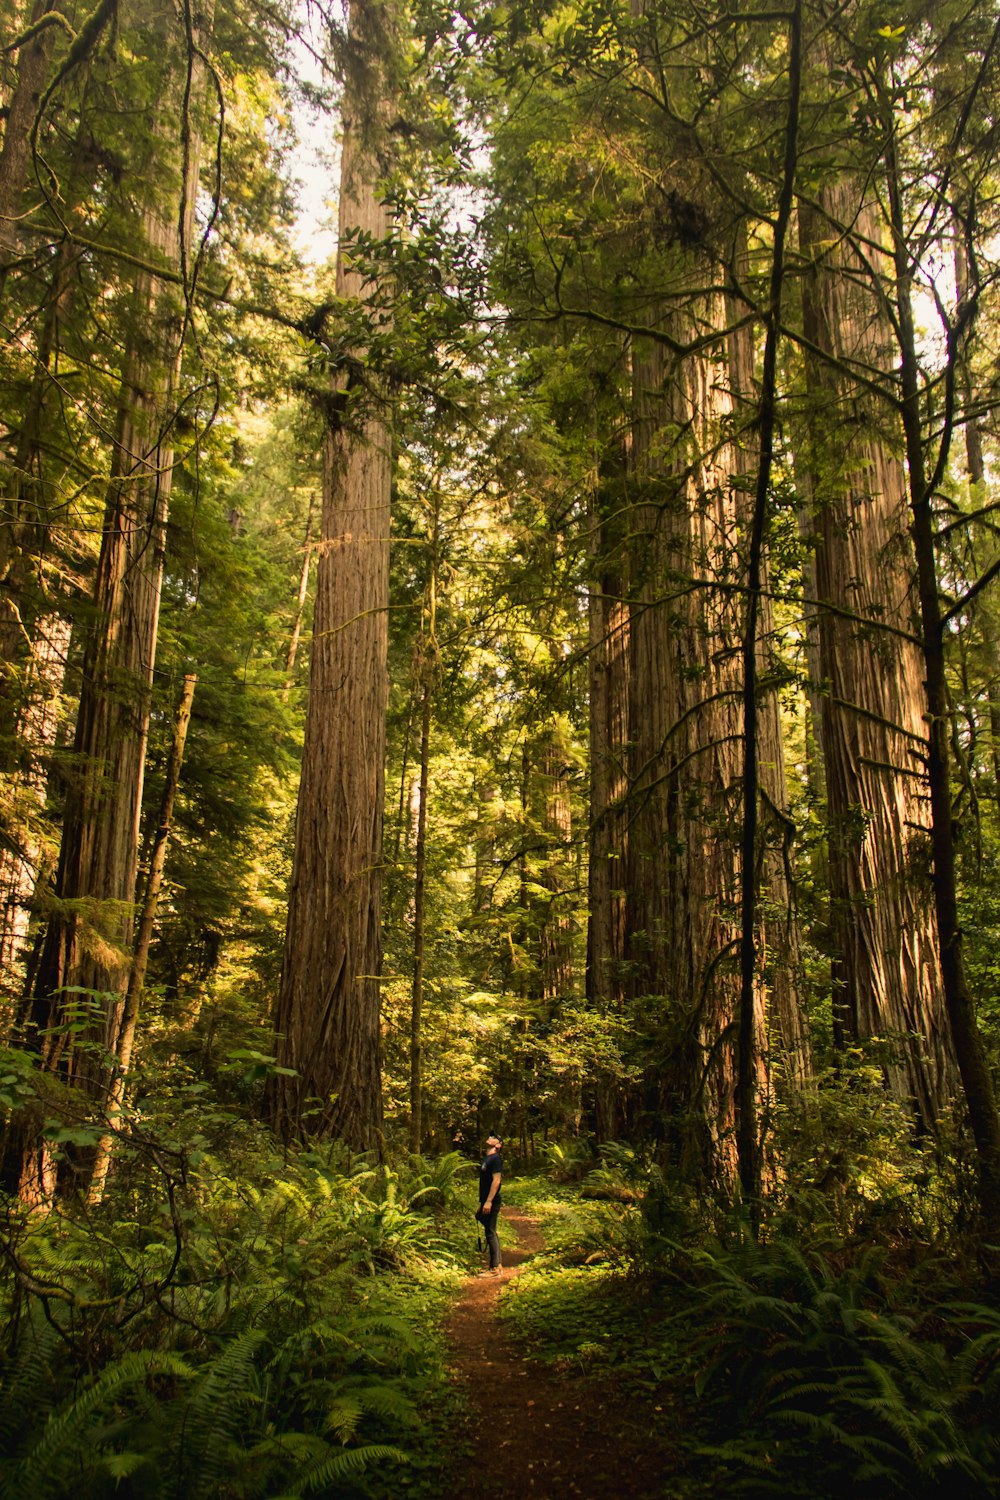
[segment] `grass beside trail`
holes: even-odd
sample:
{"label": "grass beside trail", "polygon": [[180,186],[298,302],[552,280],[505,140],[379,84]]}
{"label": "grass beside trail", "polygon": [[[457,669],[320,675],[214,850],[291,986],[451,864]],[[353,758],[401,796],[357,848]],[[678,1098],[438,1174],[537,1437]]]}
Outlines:
{"label": "grass beside trail", "polygon": [[529,1357],[580,1383],[580,1390],[627,1397],[631,1418],[661,1452],[664,1476],[669,1475],[671,1500],[704,1500],[716,1494],[714,1465],[696,1451],[709,1434],[696,1394],[697,1360],[675,1321],[675,1292],[649,1285],[626,1273],[620,1234],[629,1214],[618,1206],[581,1200],[579,1186],[556,1185],[542,1178],[513,1179],[507,1199],[537,1219],[547,1245],[503,1293],[498,1313]]}
{"label": "grass beside trail", "polygon": [[693,1500],[724,1494],[743,1500],[807,1500],[850,1493],[854,1500],[991,1500],[997,1493],[1000,1447],[994,1416],[1000,1393],[1000,1320],[994,1288],[974,1281],[941,1253],[902,1255],[903,1242],[851,1243],[820,1219],[810,1233],[779,1234],[756,1246],[735,1222],[718,1235],[685,1233],[655,1177],[642,1205],[627,1179],[616,1186],[604,1172],[576,1188],[554,1188],[535,1179],[518,1184],[518,1204],[537,1216],[549,1246],[502,1297],[501,1314],[532,1357],[583,1382],[628,1396],[663,1455],[670,1496]]}

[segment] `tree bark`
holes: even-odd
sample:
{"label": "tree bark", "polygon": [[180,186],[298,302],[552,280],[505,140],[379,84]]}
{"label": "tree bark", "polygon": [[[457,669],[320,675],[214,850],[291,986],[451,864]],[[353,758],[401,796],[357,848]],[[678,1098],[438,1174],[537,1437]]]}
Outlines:
{"label": "tree bark", "polygon": [[785,240],[791,216],[798,149],[798,124],[801,83],[801,0],[796,1],[789,24],[789,97],[783,180],[775,226],[758,422],[758,462],[747,568],[747,615],[742,646],[743,696],[743,809],[741,929],[741,969],[736,1110],[739,1171],[743,1202],[747,1204],[754,1239],[759,1232],[762,1171],[757,1089],[761,1043],[756,1034],[758,967],[758,820],[760,800],[758,682],[759,629],[766,564],[766,530],[777,420],[777,364],[785,270]]}
{"label": "tree bark", "polygon": [[[386,721],[391,445],[388,423],[377,397],[358,415],[359,398],[342,375],[330,404],[324,451],[323,509],[318,557],[310,685],[283,973],[275,1019],[278,1061],[296,1076],[276,1076],[268,1090],[268,1109],[275,1128],[286,1138],[311,1133],[339,1135],[356,1149],[378,1147],[381,1138],[380,1015],[382,836]],[[382,241],[391,221],[379,187],[385,121],[391,108],[388,79],[391,14],[370,0],[350,6],[350,35],[356,63],[346,84],[339,220],[341,241],[337,267],[337,297],[369,298],[375,292],[352,261],[344,239],[352,229]]]}
{"label": "tree bark", "polygon": [[429,758],[433,681],[433,656],[424,661],[421,707],[419,797],[415,846],[413,919],[414,941],[410,1028],[410,1097],[409,1144],[411,1152],[420,1153],[422,1138],[422,1017],[424,997],[424,956],[425,952],[427,821],[429,786]]}
{"label": "tree bark", "polygon": [[[586,993],[588,1005],[605,1019],[620,1013],[624,999],[626,822],[625,817],[630,643],[622,542],[614,522],[625,496],[626,456],[624,445],[600,466],[591,496],[590,517],[591,575],[588,588],[589,658],[589,759],[590,781]],[[599,1140],[611,1140],[617,1134],[619,1091],[611,1074],[604,1069],[594,1080],[595,1129]]]}
{"label": "tree bark", "polygon": [[[732,383],[725,350],[669,360],[660,344],[635,349],[632,478],[635,496],[631,628],[626,954],[633,1000],[655,1016],[662,1058],[656,1090],[660,1129],[682,1175],[732,1191],[736,1178],[734,1029],[738,1005],[739,819],[742,723],[740,670],[741,609],[738,528],[743,505],[732,478],[745,470],[743,456],[725,434],[733,418]],[[718,296],[685,313],[700,327],[726,327],[726,301]],[[763,994],[757,989],[757,1026],[763,1028]],[[676,312],[667,331],[677,338],[681,331]]]}
{"label": "tree bark", "polygon": [[71,634],[69,622],[57,614],[45,617],[36,628],[28,679],[24,685],[24,705],[17,724],[18,739],[29,747],[4,796],[3,819],[3,843],[0,856],[0,1038],[8,1039],[13,1027],[16,1003],[23,996],[25,956],[35,889],[43,890],[54,869],[43,820],[48,797],[50,773],[45,756],[55,747],[62,725],[61,701]]}
{"label": "tree bark", "polygon": [[[0,974],[0,988],[22,1011],[26,980],[26,946],[35,894],[47,892],[57,860],[45,811],[56,776],[49,754],[66,722],[62,701],[73,630],[66,613],[75,561],[58,541],[60,504],[49,455],[52,419],[51,402],[59,387],[53,371],[58,366],[63,330],[78,290],[79,248],[63,242],[55,252],[48,291],[38,331],[27,398],[13,453],[5,456],[0,475],[4,495],[0,525],[0,775],[5,783],[0,816]],[[79,202],[84,183],[78,134],[67,192],[67,208]],[[7,1023],[24,1019],[12,1004]]]}
{"label": "tree bark", "polygon": [[303,557],[297,597],[296,610],[285,663],[285,683],[282,693],[282,700],[287,703],[292,689],[307,595],[311,567],[312,541],[312,527],[316,496],[314,489],[310,494],[303,547]]}
{"label": "tree bark", "polygon": [[[45,639],[59,632],[53,621],[64,612],[68,575],[72,575],[74,562],[57,543],[62,508],[58,478],[60,462],[51,458],[52,402],[62,397],[56,373],[63,349],[64,335],[79,287],[80,247],[63,241],[54,252],[44,303],[39,311],[27,397],[12,450],[4,454],[0,476],[3,493],[0,527],[0,769],[33,770],[25,730],[32,716],[32,657],[37,645],[45,657]],[[73,148],[64,211],[72,214],[90,185],[83,144],[85,129],[81,125]],[[47,630],[39,629],[42,617],[51,619]]]}
{"label": "tree bark", "polygon": [[101,1137],[94,1163],[89,1196],[92,1205],[101,1202],[112,1155],[116,1130],[120,1121],[131,1064],[140,1007],[162,883],[173,815],[198,674],[187,674],[184,679],[157,826],[153,841],[149,869],[125,1000],[118,1044],[117,1067],[111,1082],[107,1106],[108,1131]]}
{"label": "tree bark", "polygon": [[[85,61],[93,51],[116,9],[118,0],[98,0],[94,9],[84,20],[78,33],[73,33],[68,51],[52,85],[48,81],[57,36],[70,30],[54,0],[36,0],[26,34],[28,38],[18,50],[18,76],[9,105],[0,156],[0,301],[3,297],[9,271],[18,249],[17,219],[21,210],[38,118],[53,87]],[[52,13],[58,17],[58,23],[45,22]]]}
{"label": "tree bark", "polygon": [[799,218],[800,247],[808,268],[804,289],[804,331],[819,353],[805,355],[809,410],[808,459],[816,574],[821,702],[819,737],[824,763],[829,833],[830,918],[835,1027],[849,1038],[889,1037],[884,1070],[890,1093],[932,1131],[955,1089],[957,1078],[944,1005],[931,890],[928,876],[930,805],[924,750],[923,662],[914,636],[918,615],[913,552],[908,536],[906,475],[892,418],[844,372],[854,360],[888,371],[891,361],[883,315],[839,226],[852,226],[866,244],[879,243],[877,212],[847,181],[823,185],[818,208],[801,207]]}
{"label": "tree bark", "polygon": [[885,95],[880,96],[887,147],[884,162],[890,217],[896,318],[912,537],[916,556],[927,725],[927,775],[930,791],[934,898],[947,1019],[977,1153],[980,1205],[984,1229],[993,1242],[989,1255],[997,1261],[995,1237],[1000,1229],[1000,1116],[991,1071],[977,1023],[974,1000],[966,976],[959,911],[949,745],[951,725],[946,676],[945,643],[946,617],[942,614],[938,581],[933,499],[947,460],[954,418],[954,348],[950,351],[952,366],[946,374],[945,403],[936,471],[928,464],[924,446],[909,250],[905,229],[902,179],[897,158],[894,112]]}
{"label": "tree bark", "polygon": [[[0,150],[0,300],[3,294],[10,265],[16,254],[18,245],[17,220],[21,208],[31,154],[31,131],[48,77],[56,40],[59,33],[56,25],[48,25],[18,49],[17,78],[7,109],[2,146]],[[57,6],[54,0],[36,0],[30,18],[32,27]]]}
{"label": "tree bark", "polygon": [[[74,775],[68,785],[55,888],[33,990],[31,1022],[45,1068],[58,1070],[93,1099],[106,1099],[120,1039],[128,976],[139,845],[139,822],[157,635],[167,516],[174,461],[170,428],[181,359],[184,313],[176,288],[144,272],[136,280],[133,299],[135,324],[127,346],[117,414],[112,465],[86,647],[74,745]],[[192,233],[198,171],[198,141],[184,154],[179,140],[166,142],[167,183],[187,208],[182,226],[173,203],[165,197],[147,207],[143,228],[150,258],[177,273]],[[75,1011],[80,990],[89,998],[94,1019],[82,1035],[63,1024]],[[30,1147],[22,1188],[30,1198],[36,1164]]]}

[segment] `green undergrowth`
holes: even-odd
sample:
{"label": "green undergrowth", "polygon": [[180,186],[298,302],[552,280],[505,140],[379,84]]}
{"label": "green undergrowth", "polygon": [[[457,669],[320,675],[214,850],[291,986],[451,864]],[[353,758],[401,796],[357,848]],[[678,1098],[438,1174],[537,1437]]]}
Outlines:
{"label": "green undergrowth", "polygon": [[605,1205],[583,1202],[574,1188],[557,1188],[535,1181],[525,1185],[519,1202],[538,1219],[547,1246],[533,1258],[501,1299],[500,1315],[529,1352],[559,1370],[600,1375],[613,1366],[617,1383],[633,1393],[653,1398],[682,1381],[688,1372],[688,1357],[663,1337],[664,1322],[672,1304],[661,1288],[647,1286],[639,1297],[635,1282],[608,1256],[609,1230],[618,1213],[610,1214]]}
{"label": "green undergrowth", "polygon": [[553,1182],[535,1178],[517,1183],[518,1205],[537,1218],[547,1247],[530,1261],[501,1297],[499,1315],[526,1354],[543,1364],[554,1379],[572,1381],[581,1401],[603,1402],[610,1391],[620,1400],[620,1414],[628,1419],[629,1431],[623,1434],[623,1455],[630,1445],[655,1448],[663,1475],[669,1475],[671,1500],[707,1500],[715,1494],[709,1469],[689,1451],[699,1429],[699,1410],[693,1395],[695,1372],[690,1353],[669,1329],[670,1300],[659,1287],[647,1286],[640,1297],[633,1279],[624,1274],[612,1226],[621,1219],[621,1205],[581,1199],[579,1183]]}
{"label": "green undergrowth", "polygon": [[442,1320],[463,1274],[476,1259],[469,1207],[475,1188],[469,1165],[453,1154],[437,1161],[408,1158],[387,1166],[331,1148],[277,1156],[267,1134],[232,1117],[228,1131],[192,1127],[183,1141],[133,1135],[101,1206],[94,1208],[67,1195],[51,1213],[29,1215],[12,1199],[3,1203],[0,1374],[0,1497],[4,1500],[111,1500],[279,1500],[283,1497],[438,1497],[438,1462],[457,1418],[446,1374]]}
{"label": "green undergrowth", "polygon": [[1000,1445],[994,1418],[1000,1396],[1000,1308],[948,1243],[941,1251],[891,1240],[848,1241],[818,1219],[810,1232],[753,1246],[735,1222],[724,1237],[702,1232],[672,1237],[684,1215],[665,1210],[662,1178],[652,1172],[647,1192],[625,1201],[583,1199],[575,1186],[532,1183],[521,1200],[541,1221],[548,1249],[533,1260],[502,1299],[502,1316],[530,1354],[561,1374],[613,1387],[641,1405],[650,1422],[650,1438],[671,1453],[672,1494],[685,1495],[781,1496],[793,1500],[850,1494],[864,1500],[900,1495],[915,1500],[985,1500],[998,1492]]}

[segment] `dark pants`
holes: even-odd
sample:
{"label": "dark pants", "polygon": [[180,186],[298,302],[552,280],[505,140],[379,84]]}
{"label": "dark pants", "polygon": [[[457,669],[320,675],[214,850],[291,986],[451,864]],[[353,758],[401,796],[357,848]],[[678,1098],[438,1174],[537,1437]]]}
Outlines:
{"label": "dark pants", "polygon": [[495,1269],[501,1266],[501,1253],[497,1230],[497,1224],[500,1208],[496,1205],[487,1213],[480,1209],[480,1221],[484,1228],[487,1247],[489,1251],[489,1261],[490,1269]]}

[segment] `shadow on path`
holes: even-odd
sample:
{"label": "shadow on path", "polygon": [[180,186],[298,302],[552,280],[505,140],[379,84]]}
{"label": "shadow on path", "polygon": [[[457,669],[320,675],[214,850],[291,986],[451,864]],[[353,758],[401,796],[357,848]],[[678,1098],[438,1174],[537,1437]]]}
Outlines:
{"label": "shadow on path", "polygon": [[495,1305],[502,1289],[545,1244],[535,1221],[515,1208],[504,1208],[502,1216],[518,1235],[517,1248],[505,1249],[502,1277],[471,1277],[466,1284],[446,1326],[452,1347],[451,1366],[464,1388],[471,1412],[466,1435],[473,1453],[457,1467],[446,1495],[494,1498],[501,1496],[578,1497],[582,1500],[662,1500],[666,1490],[660,1461],[643,1441],[642,1423],[648,1432],[649,1413],[635,1411],[609,1383],[549,1369],[525,1359],[497,1319]]}

